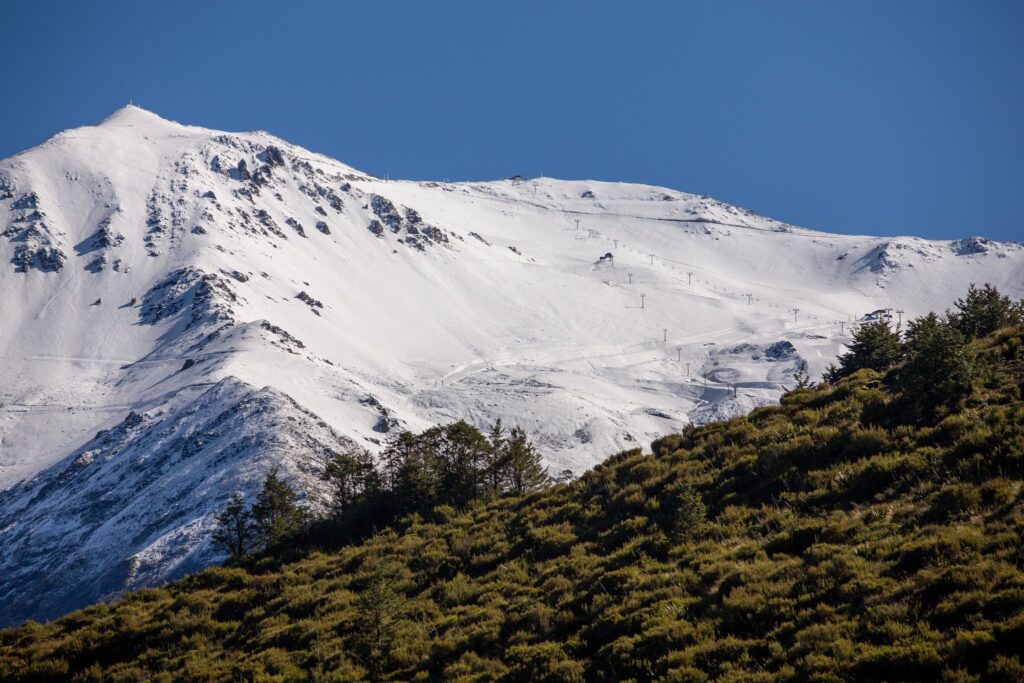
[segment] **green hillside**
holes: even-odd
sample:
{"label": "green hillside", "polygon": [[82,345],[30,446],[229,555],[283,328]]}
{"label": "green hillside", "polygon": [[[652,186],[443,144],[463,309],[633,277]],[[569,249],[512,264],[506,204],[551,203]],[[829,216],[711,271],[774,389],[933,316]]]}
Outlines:
{"label": "green hillside", "polygon": [[406,516],[392,528],[349,546],[207,570],[165,588],[135,592],[114,606],[97,605],[46,625],[30,623],[0,633],[0,678],[11,681],[195,681],[506,680],[513,681],[1024,680],[1021,645],[1024,641],[1024,329],[1008,328],[982,339],[947,346],[946,322],[940,328],[917,328],[918,346],[886,359],[881,373],[847,357],[824,384],[790,391],[778,407],[760,408],[747,417],[695,428],[655,441],[652,454],[622,452],[572,483]]}

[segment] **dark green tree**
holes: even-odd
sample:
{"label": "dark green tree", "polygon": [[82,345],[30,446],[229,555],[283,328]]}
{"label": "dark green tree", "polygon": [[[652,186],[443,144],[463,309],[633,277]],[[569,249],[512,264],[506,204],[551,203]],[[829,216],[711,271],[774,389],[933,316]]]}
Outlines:
{"label": "dark green tree", "polygon": [[800,389],[804,389],[813,386],[810,375],[806,372],[804,368],[800,367],[794,373],[794,379],[796,383],[795,388]]}
{"label": "dark green tree", "polygon": [[672,485],[667,489],[661,499],[663,525],[666,532],[673,541],[679,542],[694,537],[703,527],[706,520],[706,507],[699,493],[693,486],[686,482],[681,482]]}
{"label": "dark green tree", "polygon": [[504,460],[503,468],[505,484],[508,492],[514,495],[523,495],[539,490],[551,484],[551,477],[547,469],[544,465],[540,454],[529,440],[524,430],[518,426],[511,430],[507,440],[506,449],[507,454]]}
{"label": "dark green tree", "polygon": [[481,496],[485,487],[486,479],[485,473],[487,468],[490,445],[486,437],[476,428],[464,421],[460,421],[446,426],[427,431],[423,436],[424,446],[439,467],[439,502],[460,507]]}
{"label": "dark green tree", "polygon": [[839,366],[830,365],[824,376],[825,381],[834,382],[861,369],[869,369],[885,372],[895,365],[900,358],[901,350],[899,335],[892,329],[887,321],[881,321],[865,323],[856,330],[846,352],[838,357]]}
{"label": "dark green tree", "polygon": [[368,671],[369,679],[375,681],[383,680],[389,667],[405,611],[405,598],[396,588],[397,569],[386,562],[377,562],[373,568],[364,590],[360,593],[356,604],[357,612],[354,637],[355,650]]}
{"label": "dark green tree", "polygon": [[390,443],[384,453],[385,477],[390,483],[389,490],[393,508],[396,513],[428,509],[437,503],[440,493],[440,473],[441,469],[435,449],[429,444],[438,438],[440,428],[435,427],[418,436],[407,431],[399,435]]}
{"label": "dark green tree", "polygon": [[265,547],[272,546],[295,534],[301,529],[305,519],[304,510],[297,505],[298,495],[287,482],[279,476],[276,467],[266,475],[262,488],[252,508],[252,515],[257,535]]}
{"label": "dark green tree", "polygon": [[339,453],[329,461],[325,469],[324,478],[331,486],[333,493],[333,505],[336,516],[342,514],[363,500],[365,496],[375,493],[379,488],[380,475],[377,471],[371,454],[364,449],[358,449],[350,453]]}
{"label": "dark green tree", "polygon": [[906,361],[897,376],[897,385],[903,401],[909,407],[915,419],[928,421],[932,419],[936,410],[941,407],[954,408],[970,393],[975,372],[970,352],[963,333],[931,313],[909,323],[905,343],[905,353]]}
{"label": "dark green tree", "polygon": [[947,311],[947,317],[951,326],[969,339],[984,337],[1003,327],[1024,325],[1024,302],[1015,303],[1007,296],[1002,295],[995,287],[987,283],[980,288],[971,283],[966,297],[955,302],[955,311]]}
{"label": "dark green tree", "polygon": [[489,448],[487,454],[484,476],[485,480],[485,496],[494,496],[499,495],[503,492],[505,485],[505,472],[507,465],[508,456],[507,439],[501,419],[499,418],[492,427],[488,435]]}
{"label": "dark green tree", "polygon": [[407,461],[414,457],[418,444],[418,437],[413,432],[406,430],[392,435],[389,439],[385,448],[381,455],[382,479],[382,486],[388,490],[396,490],[399,486],[402,471]]}
{"label": "dark green tree", "polygon": [[252,515],[245,503],[244,498],[240,492],[234,492],[216,518],[216,525],[212,534],[212,541],[215,547],[226,551],[233,560],[244,556],[251,550],[254,534]]}

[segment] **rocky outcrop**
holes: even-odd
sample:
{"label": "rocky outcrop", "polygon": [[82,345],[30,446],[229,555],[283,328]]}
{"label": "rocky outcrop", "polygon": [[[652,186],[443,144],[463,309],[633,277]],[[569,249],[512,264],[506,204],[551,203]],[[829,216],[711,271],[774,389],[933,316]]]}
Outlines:
{"label": "rocky outcrop", "polygon": [[422,251],[429,245],[448,245],[449,239],[446,232],[435,226],[425,223],[418,212],[411,208],[404,207],[404,217],[390,200],[378,194],[371,194],[370,199],[370,207],[376,217],[368,226],[369,231],[380,238],[385,234],[385,228],[398,237],[398,242]]}
{"label": "rocky outcrop", "polygon": [[143,324],[156,324],[187,309],[189,313],[186,329],[193,328],[205,323],[232,323],[235,319],[233,307],[241,301],[226,277],[213,273],[206,273],[193,266],[172,271],[147,292],[143,298],[139,318]]}
{"label": "rocky outcrop", "polygon": [[[0,234],[8,239],[14,247],[11,260],[16,272],[25,273],[33,269],[43,272],[59,272],[65,265],[67,257],[59,242],[58,236],[48,223],[38,193],[30,192],[20,196],[11,205],[11,217],[8,225]],[[5,187],[5,194],[13,194],[13,186],[9,182]]]}

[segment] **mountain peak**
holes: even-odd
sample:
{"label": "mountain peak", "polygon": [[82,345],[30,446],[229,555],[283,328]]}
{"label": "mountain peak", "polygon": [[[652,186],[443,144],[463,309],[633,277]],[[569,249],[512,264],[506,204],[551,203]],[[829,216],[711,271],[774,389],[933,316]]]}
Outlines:
{"label": "mountain peak", "polygon": [[157,114],[133,104],[127,104],[116,110],[101,121],[98,125],[102,127],[114,127],[148,125],[181,126],[181,124],[165,119]]}

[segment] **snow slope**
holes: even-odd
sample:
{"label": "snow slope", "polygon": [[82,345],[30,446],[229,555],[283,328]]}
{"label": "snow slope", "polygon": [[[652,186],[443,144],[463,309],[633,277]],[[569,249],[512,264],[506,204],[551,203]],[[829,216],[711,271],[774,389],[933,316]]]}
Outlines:
{"label": "snow slope", "polygon": [[946,307],[973,282],[990,282],[1014,296],[1024,295],[1024,247],[974,238],[949,242],[833,235],[796,228],[705,197],[649,186],[540,178],[477,183],[386,182],[261,132],[230,134],[171,122],[128,106],[97,125],[62,132],[41,146],[0,162],[0,490],[0,622],[51,616],[128,588],[159,582],[218,559],[206,540],[211,513],[236,488],[250,494],[269,467],[278,466],[321,504],[317,478],[330,451],[358,445],[376,449],[390,431],[464,418],[484,427],[498,417],[533,434],[553,468],[581,471],[609,454],[696,422],[734,415],[775,400],[800,369],[816,377],[841,349],[852,321],[875,309],[903,310],[903,318]]}

